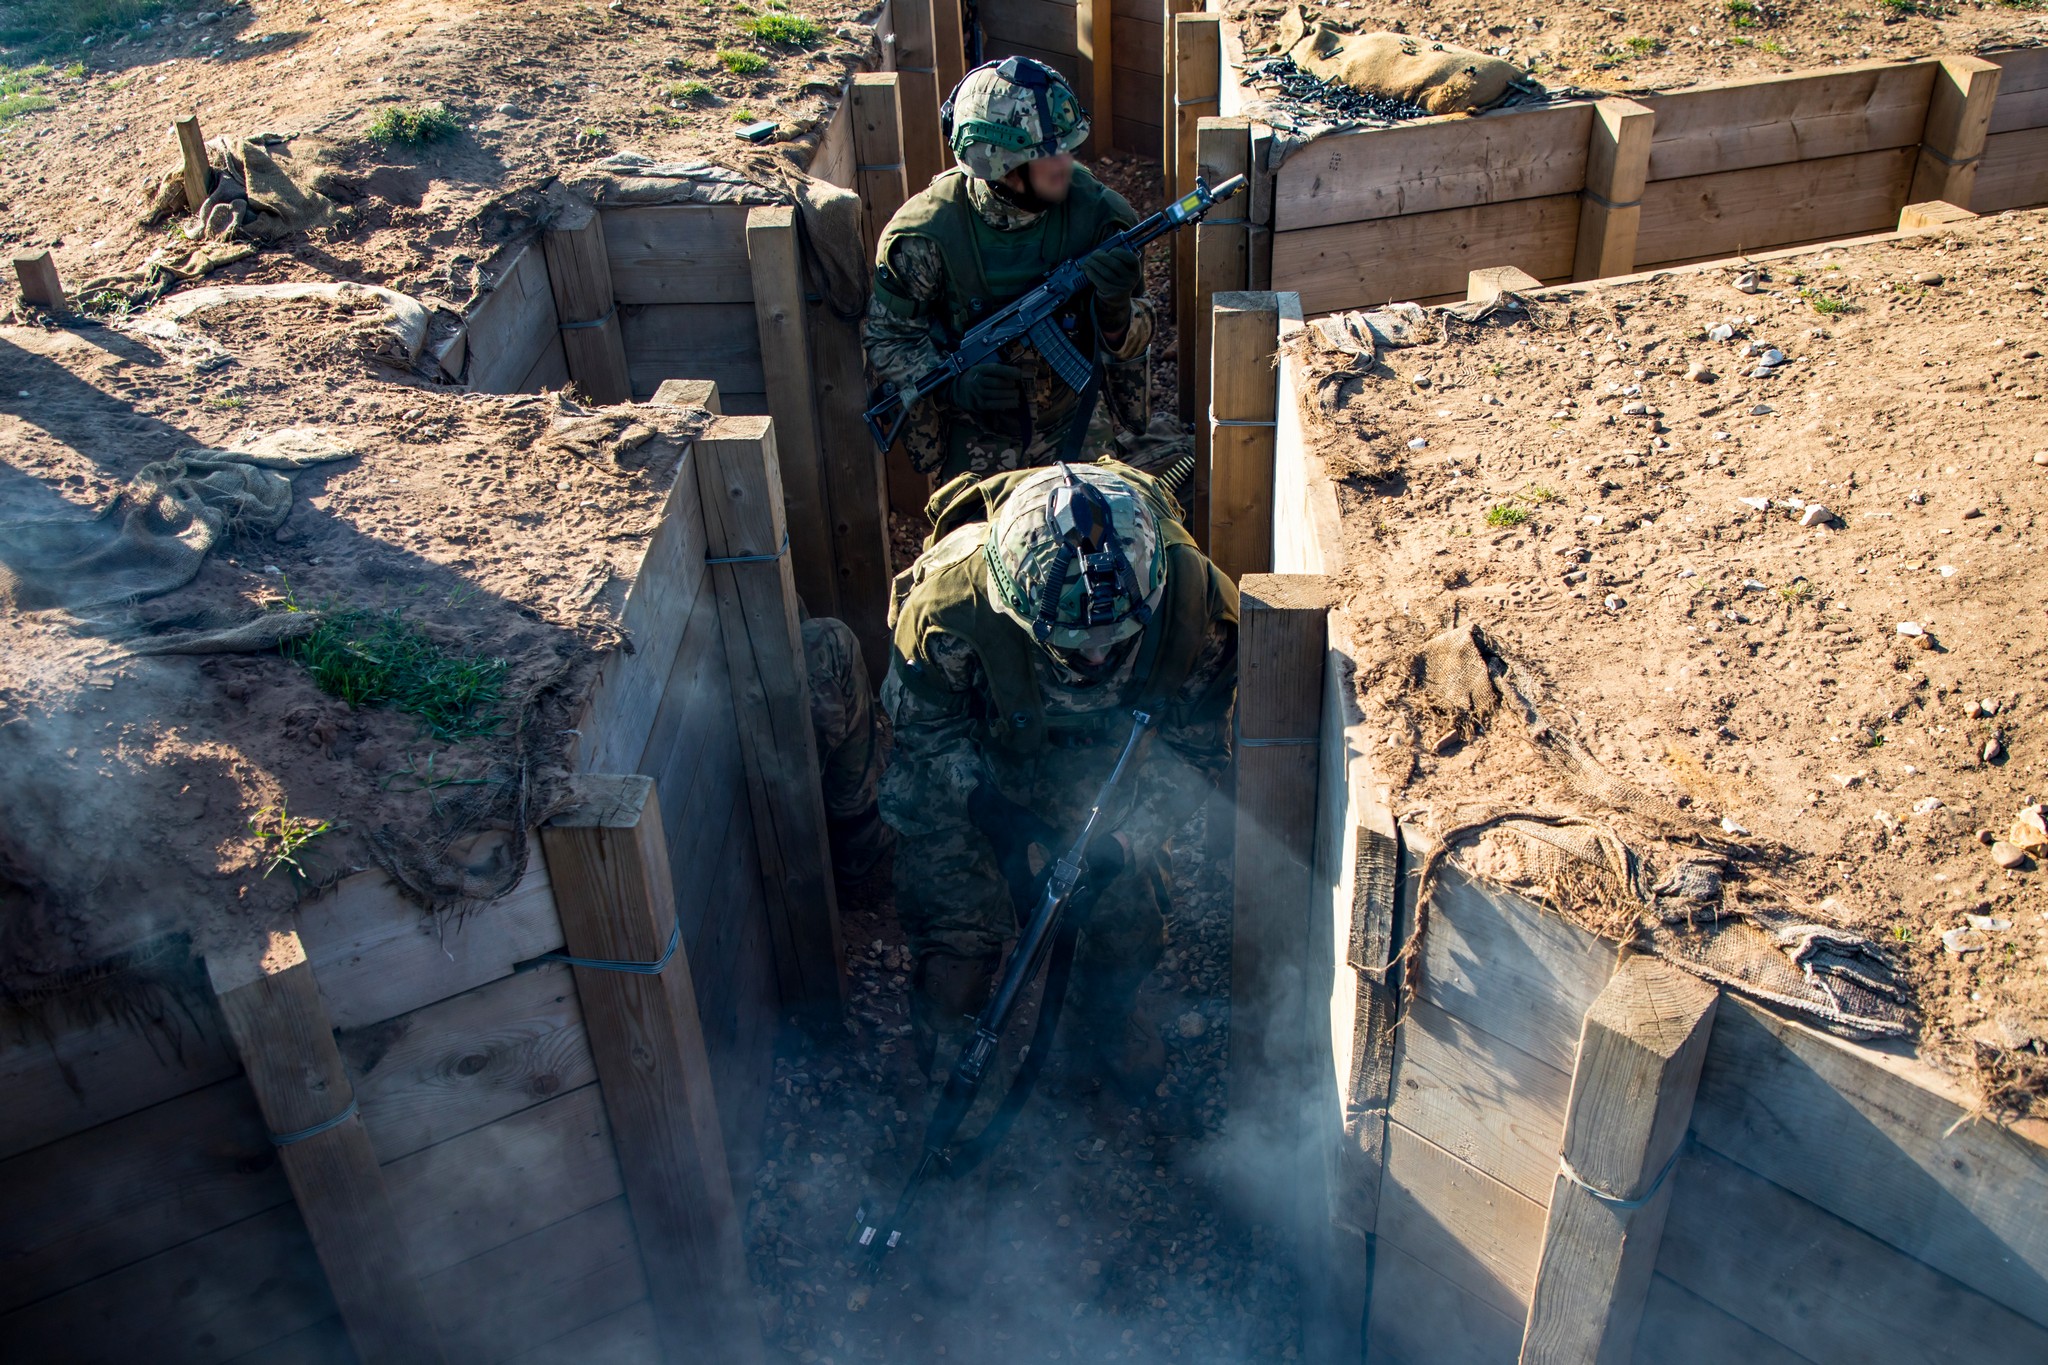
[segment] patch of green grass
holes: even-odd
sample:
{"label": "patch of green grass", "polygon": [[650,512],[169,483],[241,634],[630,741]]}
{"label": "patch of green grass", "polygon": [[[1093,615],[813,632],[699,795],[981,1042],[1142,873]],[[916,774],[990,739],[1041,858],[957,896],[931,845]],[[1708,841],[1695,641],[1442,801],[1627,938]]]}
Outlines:
{"label": "patch of green grass", "polygon": [[769,70],[771,63],[758,53],[728,49],[720,49],[714,54],[717,61],[725,70],[736,75],[753,75]]}
{"label": "patch of green grass", "polygon": [[50,74],[51,68],[46,64],[37,64],[26,67],[0,70],[0,126],[20,117],[55,107],[56,101],[44,93],[38,83],[41,78]]}
{"label": "patch of green grass", "polygon": [[1776,588],[1777,596],[1789,605],[1800,605],[1812,601],[1817,591],[1809,580],[1802,576],[1794,578],[1789,584]]}
{"label": "patch of green grass", "polygon": [[1496,504],[1487,511],[1485,519],[1487,527],[1495,529],[1508,529],[1520,526],[1530,520],[1532,514],[1525,508],[1508,504]]}
{"label": "patch of green grass", "polygon": [[1661,45],[1658,39],[1646,36],[1637,35],[1626,38],[1626,44],[1632,53],[1638,56],[1653,54]]}
{"label": "patch of green grass", "polygon": [[[452,740],[494,732],[505,720],[498,710],[508,666],[503,659],[457,655],[442,648],[396,610],[384,612],[344,611],[328,613],[315,629],[280,646],[283,654],[307,668],[318,688],[356,707],[386,705],[419,717],[437,738]],[[299,610],[288,598],[287,609]]]}
{"label": "patch of green grass", "polygon": [[1905,18],[1922,12],[1922,7],[1917,0],[1879,0],[1879,7],[1888,18]]}
{"label": "patch of green grass", "polygon": [[1758,6],[1750,0],[1726,0],[1723,7],[1724,16],[1732,27],[1741,28],[1751,28],[1759,26],[1762,18]]}
{"label": "patch of green grass", "polygon": [[455,138],[462,130],[462,121],[443,102],[425,105],[387,107],[374,116],[368,130],[368,136],[375,142],[413,146],[421,146]]}
{"label": "patch of green grass", "polygon": [[756,116],[750,109],[740,108],[733,111],[731,118],[735,123],[746,123],[755,121]]}
{"label": "patch of green grass", "polygon": [[40,55],[72,52],[82,46],[84,38],[106,39],[132,29],[142,20],[154,20],[165,13],[223,7],[213,0],[14,0],[0,9],[0,44]]}
{"label": "patch of green grass", "polygon": [[217,395],[206,399],[206,406],[212,409],[233,411],[245,407],[247,399],[240,396],[230,395]]}
{"label": "patch of green grass", "polygon": [[1560,500],[1561,494],[1545,486],[1533,483],[1528,485],[1516,495],[1520,500],[1533,505],[1543,505]]}
{"label": "patch of green grass", "polygon": [[689,80],[670,84],[665,91],[666,98],[673,103],[686,103],[710,98],[713,93],[710,86],[701,80]]}
{"label": "patch of green grass", "polygon": [[824,32],[817,23],[809,19],[780,12],[772,12],[751,19],[741,26],[748,35],[760,41],[795,47],[810,47],[821,40]]}
{"label": "patch of green grass", "polygon": [[290,815],[286,803],[263,807],[248,823],[248,827],[259,843],[259,859],[268,859],[263,875],[266,879],[282,868],[288,868],[293,879],[304,881],[307,875],[298,857],[314,840],[336,828],[331,821]]}
{"label": "patch of green grass", "polygon": [[75,61],[61,69],[60,74],[69,79],[78,80],[85,77],[87,69],[83,61]]}
{"label": "patch of green grass", "polygon": [[1807,302],[1814,312],[1823,316],[1837,316],[1861,311],[1860,306],[1838,295],[1826,293],[1810,288],[1800,288],[1798,294]]}
{"label": "patch of green grass", "polygon": [[1771,55],[1783,56],[1788,54],[1788,50],[1784,45],[1773,39],[1767,39],[1760,44],[1760,49],[1764,52]]}

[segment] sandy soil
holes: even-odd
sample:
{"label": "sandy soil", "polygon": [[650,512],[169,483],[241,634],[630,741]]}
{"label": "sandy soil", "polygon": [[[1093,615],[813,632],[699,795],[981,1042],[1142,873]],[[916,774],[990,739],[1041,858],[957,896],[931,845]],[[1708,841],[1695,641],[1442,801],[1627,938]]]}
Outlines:
{"label": "sandy soil", "polygon": [[[2048,486],[2042,395],[2048,388],[2048,214],[2035,210],[1964,225],[1945,236],[1831,251],[1768,265],[1759,294],[1737,292],[1735,270],[1657,277],[1539,303],[1533,319],[1461,330],[1456,339],[1388,353],[1341,410],[1324,448],[1338,471],[1364,648],[1396,662],[1453,618],[1476,622],[1538,680],[1545,717],[1573,729],[1611,772],[1709,820],[1725,820],[1786,851],[1774,874],[1794,896],[1889,944],[1919,986],[1926,1053],[1967,1071],[1984,1041],[2035,1070],[2048,1043],[2048,901],[2037,865],[2001,869],[1979,830],[2003,837],[2018,810],[2048,792],[2048,622],[2038,581]],[[1442,743],[1396,663],[1362,686],[1398,811],[1441,828],[1481,803],[1550,808],[1562,795],[1517,738]],[[1780,347],[1790,360],[1768,379],[1738,357],[1746,345]]]}
{"label": "sandy soil", "polygon": [[[1865,61],[1972,52],[1984,48],[2031,45],[2048,38],[2048,16],[2034,3],[1925,3],[1921,0],[1882,0],[1850,7],[1764,0],[1637,0],[1609,5],[1592,0],[1564,0],[1536,15],[1503,8],[1428,0],[1343,0],[1309,9],[1370,29],[1398,31],[1487,52],[1518,63],[1551,88],[1574,86],[1613,92],[1648,91]],[[1254,35],[1267,33],[1285,9],[1268,1],[1232,4]]]}

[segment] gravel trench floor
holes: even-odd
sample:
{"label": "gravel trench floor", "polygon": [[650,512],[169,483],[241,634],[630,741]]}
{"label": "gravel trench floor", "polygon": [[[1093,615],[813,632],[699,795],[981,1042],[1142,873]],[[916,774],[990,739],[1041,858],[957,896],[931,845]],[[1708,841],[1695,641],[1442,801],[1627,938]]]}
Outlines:
{"label": "gravel trench floor", "polygon": [[1166,953],[1140,1001],[1167,1041],[1168,1074],[1145,1112],[1066,1076],[1064,1034],[1027,1109],[981,1174],[929,1185],[907,1240],[871,1284],[846,1239],[864,1190],[895,1193],[916,1156],[932,1098],[914,1060],[908,1011],[909,958],[883,875],[841,899],[852,993],[844,1032],[821,1042],[792,1031],[777,1055],[761,1162],[747,1215],[749,1255],[766,1339],[797,1361],[1121,1361],[1243,1362],[1299,1359],[1292,1254],[1240,1189],[1225,1149],[1223,1066],[1228,1035],[1229,861],[1204,856],[1205,815],[1196,816],[1173,854],[1176,888]]}

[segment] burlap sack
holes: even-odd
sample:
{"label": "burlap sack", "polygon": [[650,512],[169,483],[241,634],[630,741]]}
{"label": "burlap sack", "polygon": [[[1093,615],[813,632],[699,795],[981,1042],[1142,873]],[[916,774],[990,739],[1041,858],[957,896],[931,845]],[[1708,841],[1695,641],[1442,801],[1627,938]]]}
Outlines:
{"label": "burlap sack", "polygon": [[1351,33],[1326,20],[1310,21],[1299,7],[1282,19],[1279,39],[1296,65],[1325,80],[1340,82],[1365,93],[1392,98],[1422,107],[1432,114],[1475,112],[1489,108],[1506,98],[1512,83],[1526,74],[1508,61],[1449,45],[1389,32]]}

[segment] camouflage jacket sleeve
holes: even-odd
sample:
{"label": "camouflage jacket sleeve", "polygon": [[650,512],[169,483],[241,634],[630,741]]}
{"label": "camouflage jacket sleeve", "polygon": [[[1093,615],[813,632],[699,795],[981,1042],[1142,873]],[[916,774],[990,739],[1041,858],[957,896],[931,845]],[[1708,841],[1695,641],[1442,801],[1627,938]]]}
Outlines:
{"label": "camouflage jacket sleeve", "polygon": [[915,834],[965,824],[966,801],[982,778],[972,701],[979,683],[980,662],[968,642],[955,636],[938,633],[927,640],[925,651],[929,664],[924,688],[904,687],[893,668],[883,684],[881,703],[894,732],[894,748],[882,780],[881,803],[887,821],[904,834]]}
{"label": "camouflage jacket sleeve", "polygon": [[[1179,831],[1228,770],[1232,753],[1232,707],[1211,721],[1164,726],[1139,779],[1135,806],[1121,827],[1139,849],[1156,848]],[[1236,667],[1236,626],[1228,622],[1213,622],[1210,635],[1180,692],[1180,700],[1192,703],[1206,694],[1215,680],[1225,678],[1234,686]]]}
{"label": "camouflage jacket sleeve", "polygon": [[864,326],[864,345],[877,382],[904,385],[939,365],[944,359],[932,329],[944,284],[944,260],[938,245],[922,237],[904,236],[894,239],[888,258],[877,266],[877,286],[912,304],[915,311],[907,316],[894,311],[876,291],[871,291],[868,314]]}

